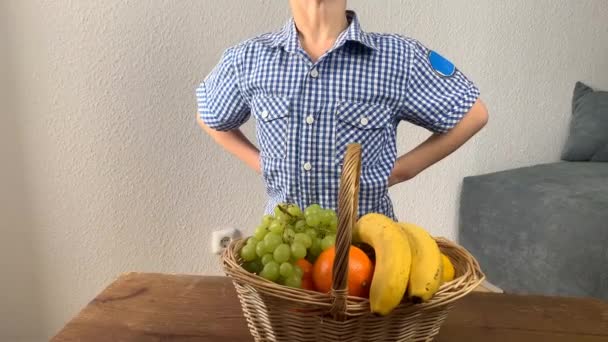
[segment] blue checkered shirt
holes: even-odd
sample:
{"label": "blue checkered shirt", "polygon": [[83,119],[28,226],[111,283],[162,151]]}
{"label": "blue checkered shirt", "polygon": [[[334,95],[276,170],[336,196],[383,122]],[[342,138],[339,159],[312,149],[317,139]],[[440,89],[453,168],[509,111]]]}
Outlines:
{"label": "blue checkered shirt", "polygon": [[430,51],[418,41],[398,35],[363,32],[354,12],[348,11],[349,26],[339,37],[332,48],[314,63],[301,47],[293,18],[280,31],[259,36],[227,49],[219,62],[196,90],[199,114],[202,120],[214,130],[226,131],[238,128],[254,115],[263,176],[269,199],[265,211],[270,213],[275,205],[282,202],[297,203],[301,208],[316,203],[326,208],[336,209],[342,161],[347,144],[358,141],[362,146],[362,174],[360,184],[359,214],[377,212],[395,218],[388,192],[388,178],[397,157],[396,134],[399,123],[406,121],[436,133],[443,133],[454,127],[469,110],[479,96],[479,89],[457,69],[447,76],[438,72],[429,59]]}

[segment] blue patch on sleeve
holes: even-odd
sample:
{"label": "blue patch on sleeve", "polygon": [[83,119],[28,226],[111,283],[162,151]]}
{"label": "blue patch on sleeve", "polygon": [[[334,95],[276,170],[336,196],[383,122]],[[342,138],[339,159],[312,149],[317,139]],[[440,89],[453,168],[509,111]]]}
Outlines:
{"label": "blue patch on sleeve", "polygon": [[429,51],[428,58],[430,63],[435,72],[444,77],[450,77],[454,75],[456,70],[455,65],[445,58],[434,51]]}

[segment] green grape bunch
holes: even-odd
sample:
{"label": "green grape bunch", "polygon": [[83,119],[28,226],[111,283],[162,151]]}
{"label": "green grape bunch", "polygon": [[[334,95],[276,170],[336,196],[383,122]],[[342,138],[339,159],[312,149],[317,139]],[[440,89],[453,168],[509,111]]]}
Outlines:
{"label": "green grape bunch", "polygon": [[335,242],[338,219],[334,210],[321,208],[318,204],[309,205],[304,211],[297,205],[284,203],[276,206],[273,211],[273,215],[264,215],[261,221],[240,251],[244,269],[270,281],[287,286],[297,288],[301,287],[303,270],[295,263],[301,259],[306,259],[313,263],[322,251],[332,247]]}

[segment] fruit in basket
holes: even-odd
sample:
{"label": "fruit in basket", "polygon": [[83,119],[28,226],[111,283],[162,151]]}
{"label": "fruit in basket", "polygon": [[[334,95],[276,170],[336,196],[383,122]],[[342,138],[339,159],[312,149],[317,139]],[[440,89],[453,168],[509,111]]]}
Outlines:
{"label": "fruit in basket", "polygon": [[263,242],[264,241],[267,254],[268,253],[272,253],[278,246],[282,244],[283,240],[282,241],[282,236],[276,233],[271,232],[265,235]]}
{"label": "fruit in basket", "polygon": [[[255,249],[257,257],[262,258],[266,253],[266,246],[264,241],[261,241],[256,244],[256,249]],[[244,246],[243,248],[245,248]]]}
{"label": "fruit in basket", "polygon": [[296,233],[300,233],[305,231],[307,228],[307,224],[305,220],[303,219],[299,219],[294,226],[294,230]]}
{"label": "fruit in basket", "polygon": [[284,285],[291,287],[297,288],[301,288],[302,284],[302,279],[296,275],[295,274],[291,276],[286,278],[284,281]]}
{"label": "fruit in basket", "polygon": [[284,228],[285,230],[285,225],[281,222],[277,220],[272,222],[268,229],[271,232],[277,234],[283,234]]}
{"label": "fruit in basket", "polygon": [[312,277],[308,278],[302,278],[301,284],[301,288],[310,291],[316,291]]}
{"label": "fruit in basket", "polygon": [[309,234],[303,233],[296,233],[294,237],[294,242],[298,242],[302,244],[306,248],[310,248],[312,245],[313,239]]}
{"label": "fruit in basket", "polygon": [[407,293],[408,297],[415,303],[424,302],[430,300],[440,287],[442,278],[442,262],[440,250],[436,242],[427,231],[420,227],[410,223],[399,223],[409,240],[412,253],[412,259],[409,283]]}
{"label": "fruit in basket", "polygon": [[259,225],[254,231],[253,236],[248,239],[239,252],[244,268],[248,271],[259,275],[274,282],[293,287],[301,287],[312,290],[312,264],[309,263],[308,271],[301,269],[306,268],[302,262],[314,262],[323,249],[329,248],[334,245],[337,223],[337,216],[333,210],[321,208],[317,203],[307,207],[304,211],[294,204],[281,204],[274,208],[273,215],[264,215]]}
{"label": "fruit in basket", "polygon": [[290,246],[287,244],[283,243],[275,248],[273,254],[273,256],[274,260],[280,263],[286,262],[290,259],[291,255]]}
{"label": "fruit in basket", "polygon": [[303,270],[297,265],[292,266],[294,267],[294,273],[298,275],[301,279],[304,275],[304,274]]}
{"label": "fruit in basket", "polygon": [[283,233],[283,241],[286,243],[290,244],[294,241],[296,233],[294,229],[292,228],[286,228]]}
{"label": "fruit in basket", "polygon": [[442,257],[442,264],[443,268],[442,277],[442,283],[446,283],[452,281],[454,278],[455,274],[455,270],[453,265],[450,259],[446,255],[442,253],[441,255]]}
{"label": "fruit in basket", "polygon": [[294,266],[290,263],[288,262],[284,262],[280,264],[279,273],[280,271],[280,276],[284,278],[287,278],[295,274],[294,270]]}
{"label": "fruit in basket", "polygon": [[254,237],[259,241],[263,240],[268,231],[268,226],[259,226],[255,229],[254,233],[253,237]]}
{"label": "fruit in basket", "polygon": [[296,259],[300,259],[305,257],[307,253],[306,247],[302,244],[298,242],[295,242],[291,244],[291,252]]}
{"label": "fruit in basket", "polygon": [[319,205],[313,204],[306,208],[304,212],[304,217],[308,226],[312,227],[316,227],[321,224],[321,219],[322,209]]}
{"label": "fruit in basket", "polygon": [[296,265],[301,269],[303,273],[302,277],[305,278],[312,278],[312,273],[313,265],[305,259],[300,259],[296,261]]}
{"label": "fruit in basket", "polygon": [[259,260],[254,260],[256,261],[248,262],[244,263],[243,267],[249,272],[252,273],[259,273],[263,268],[263,266]]}
{"label": "fruit in basket", "polygon": [[267,253],[269,254],[265,254],[260,260],[263,266],[274,260],[273,254]]}
{"label": "fruit in basket", "polygon": [[386,315],[399,305],[403,298],[408,284],[412,255],[407,237],[403,231],[392,219],[380,214],[372,213],[360,218],[355,227],[353,236],[356,241],[364,242],[374,248],[376,262],[370,289],[370,306],[372,312],[382,315]]}
{"label": "fruit in basket", "polygon": [[315,238],[311,247],[309,250],[309,254],[308,257],[309,261],[314,262],[319,255],[320,255],[323,250],[321,246],[322,239]]}
{"label": "fruit in basket", "polygon": [[241,249],[240,254],[243,259],[247,262],[249,262],[254,261],[257,257],[256,250],[256,246],[252,244],[247,244]]}
{"label": "fruit in basket", "polygon": [[302,288],[307,290],[314,291],[316,290],[312,279],[312,273],[313,265],[305,259],[300,259],[296,261],[296,266],[301,270],[302,274],[301,276],[302,280]]}
{"label": "fruit in basket", "polygon": [[270,261],[272,262],[269,262],[265,265],[260,273],[260,276],[271,281],[275,281],[279,279],[280,273],[280,267],[278,263],[274,261]]}
{"label": "fruit in basket", "polygon": [[324,251],[330,248],[335,245],[336,235],[330,234],[331,235],[326,235],[321,241],[321,249]]}
{"label": "fruit in basket", "polygon": [[[367,298],[369,295],[370,284],[372,283],[372,277],[374,273],[374,268],[371,261],[364,252],[355,246],[351,246],[349,254],[348,275],[347,283],[349,295],[363,298]],[[314,287],[320,292],[327,293],[331,291],[332,285],[332,273],[335,256],[335,247],[331,247],[320,254],[313,266],[312,276]]]}

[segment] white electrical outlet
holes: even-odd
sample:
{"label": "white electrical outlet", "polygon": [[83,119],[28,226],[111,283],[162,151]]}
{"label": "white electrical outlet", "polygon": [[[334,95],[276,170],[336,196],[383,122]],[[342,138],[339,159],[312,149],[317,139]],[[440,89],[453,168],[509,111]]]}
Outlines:
{"label": "white electrical outlet", "polygon": [[224,249],[229,245],[231,241],[232,241],[241,237],[240,231],[234,228],[228,228],[212,232],[211,241],[211,249],[212,253],[217,254],[221,254]]}

